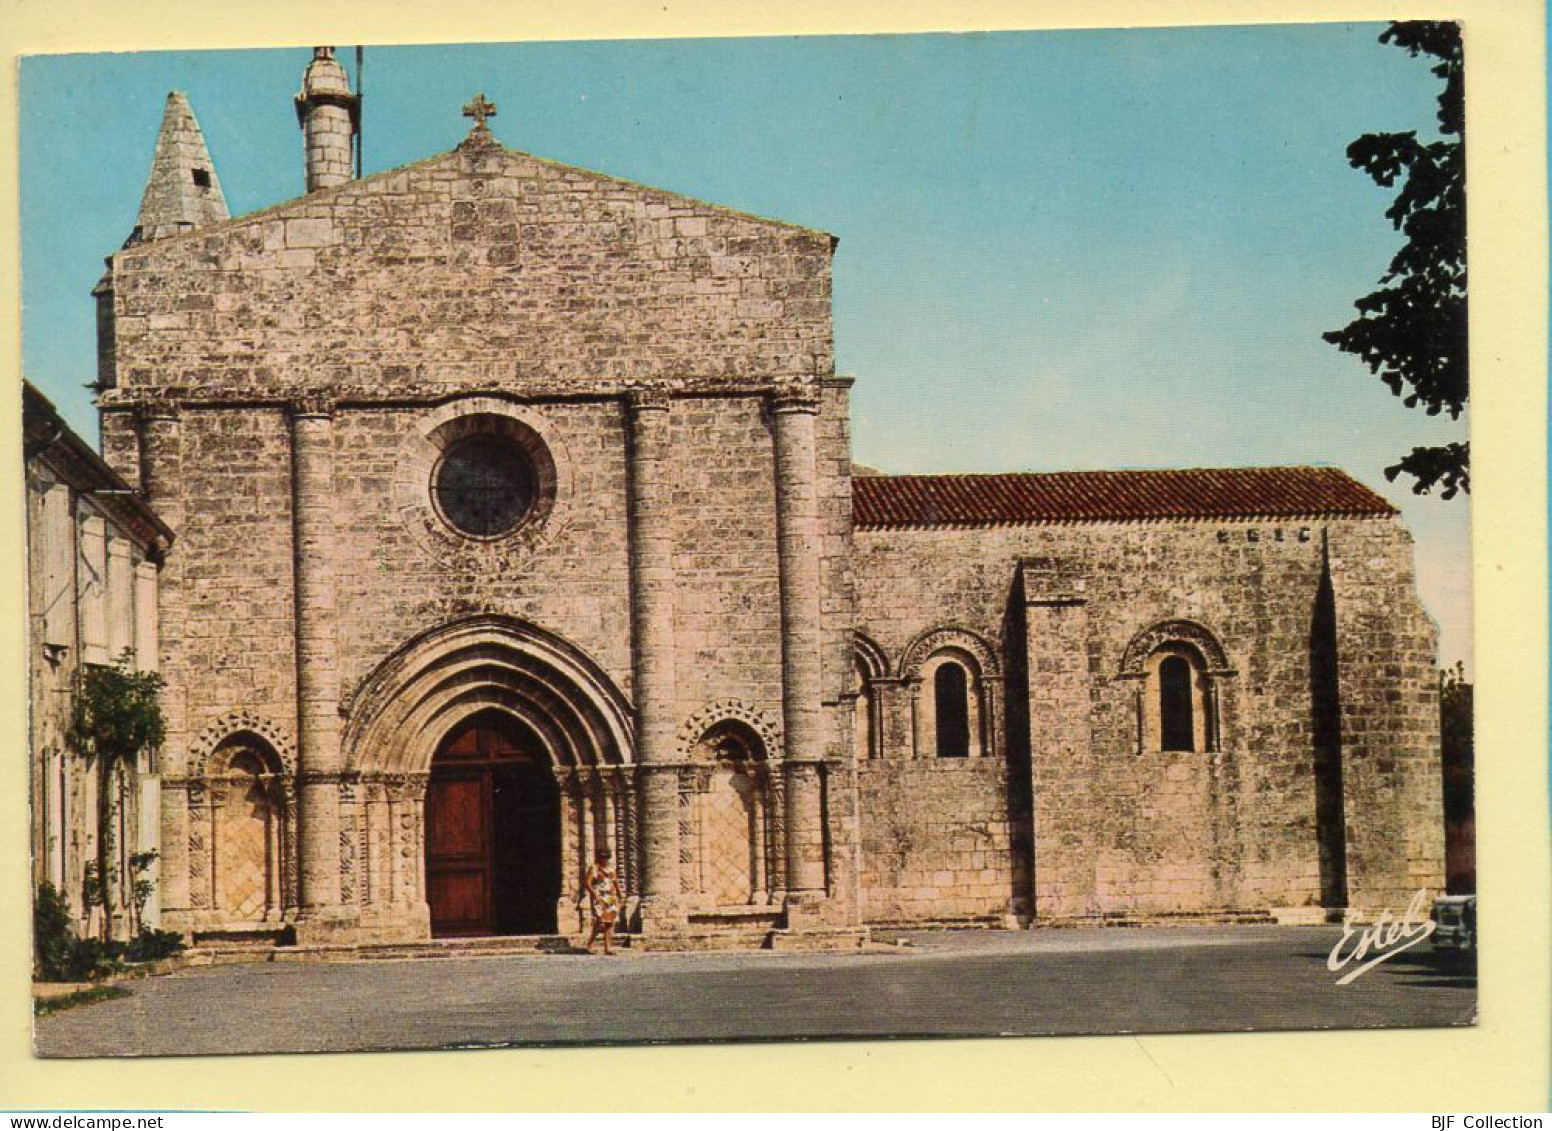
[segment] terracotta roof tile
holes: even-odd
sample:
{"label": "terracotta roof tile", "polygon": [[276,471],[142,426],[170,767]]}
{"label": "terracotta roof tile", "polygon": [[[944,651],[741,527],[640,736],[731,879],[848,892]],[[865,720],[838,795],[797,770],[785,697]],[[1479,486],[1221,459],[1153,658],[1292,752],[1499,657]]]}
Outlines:
{"label": "terracotta roof tile", "polygon": [[1307,467],[859,477],[852,482],[854,523],[859,529],[1201,519],[1387,516],[1398,513],[1386,500],[1338,469]]}

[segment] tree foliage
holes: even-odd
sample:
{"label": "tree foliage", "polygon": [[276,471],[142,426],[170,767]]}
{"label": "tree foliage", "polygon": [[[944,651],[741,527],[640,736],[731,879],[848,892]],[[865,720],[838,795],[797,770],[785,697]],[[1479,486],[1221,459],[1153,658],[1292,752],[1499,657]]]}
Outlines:
{"label": "tree foliage", "polygon": [[1466,680],[1462,663],[1440,672],[1440,709],[1444,814],[1446,830],[1446,864],[1447,890],[1452,894],[1475,893],[1474,737],[1473,685]]}
{"label": "tree foliage", "polygon": [[165,724],[160,706],[160,695],[165,683],[159,673],[134,671],[131,653],[126,653],[112,666],[88,665],[85,670],[73,706],[67,739],[74,748],[88,758],[110,763],[132,763],[142,751],[159,749],[165,737]]}
{"label": "tree foliage", "polygon": [[[1343,328],[1323,334],[1323,339],[1360,358],[1408,406],[1458,419],[1468,400],[1468,363],[1463,50],[1460,25],[1447,22],[1392,22],[1379,41],[1436,60],[1431,70],[1444,83],[1438,98],[1438,139],[1423,142],[1416,132],[1364,134],[1347,148],[1348,162],[1385,188],[1399,189],[1385,216],[1406,237],[1374,291],[1354,302],[1360,316]],[[1413,493],[1427,494],[1437,485],[1445,499],[1469,488],[1469,442],[1417,447],[1384,472],[1392,482],[1402,473],[1414,478]]]}
{"label": "tree foliage", "polygon": [[1462,663],[1440,672],[1441,739],[1444,777],[1444,800],[1447,822],[1459,824],[1474,817],[1474,728],[1473,685],[1466,680]]}

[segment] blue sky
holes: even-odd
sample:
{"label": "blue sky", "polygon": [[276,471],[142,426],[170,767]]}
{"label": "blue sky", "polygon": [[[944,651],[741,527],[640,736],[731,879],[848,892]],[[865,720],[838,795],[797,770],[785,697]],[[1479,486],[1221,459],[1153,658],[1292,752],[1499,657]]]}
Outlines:
{"label": "blue sky", "polygon": [[[1413,445],[1463,438],[1467,426],[1410,411],[1355,360],[1321,341],[1320,332],[1346,324],[1353,299],[1371,290],[1399,241],[1381,214],[1390,196],[1345,164],[1344,147],[1362,132],[1432,127],[1437,87],[1424,62],[1377,42],[1381,24],[812,38],[716,39],[367,49],[365,154],[368,173],[450,149],[468,129],[459,109],[479,89],[501,107],[491,127],[506,146],[836,233],[836,366],[854,377],[854,456],[895,472],[1029,470],[1306,463],[1339,465],[1398,504],[1417,539],[1420,588],[1442,631],[1441,660],[1470,662],[1468,505],[1423,498],[1385,482],[1381,470]],[[296,49],[33,57],[21,65],[24,369],[86,435],[96,435],[86,384],[95,372],[92,285],[133,224],[167,90],[188,93],[234,215],[302,192],[301,138],[290,101],[310,52]]]}

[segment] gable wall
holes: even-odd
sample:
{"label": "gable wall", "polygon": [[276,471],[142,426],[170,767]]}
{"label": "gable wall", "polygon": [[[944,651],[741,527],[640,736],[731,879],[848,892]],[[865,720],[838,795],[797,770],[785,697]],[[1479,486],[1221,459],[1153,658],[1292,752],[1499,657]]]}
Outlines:
{"label": "gable wall", "polygon": [[325,390],[366,395],[504,387],[572,393],[627,379],[668,378],[693,388],[815,378],[832,373],[829,236],[767,222],[606,177],[496,149],[462,151],[307,197],[215,228],[123,251],[113,258],[115,373],[121,390],[177,389],[184,398]]}

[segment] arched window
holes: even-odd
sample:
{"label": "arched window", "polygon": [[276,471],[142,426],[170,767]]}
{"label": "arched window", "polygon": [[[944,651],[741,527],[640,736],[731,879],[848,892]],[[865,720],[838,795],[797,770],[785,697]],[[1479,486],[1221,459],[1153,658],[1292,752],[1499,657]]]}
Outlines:
{"label": "arched window", "polygon": [[1178,752],[1204,752],[1216,749],[1216,725],[1212,692],[1206,664],[1201,655],[1192,645],[1179,641],[1169,641],[1159,646],[1146,660],[1143,672],[1146,682],[1142,692],[1143,748],[1155,751]]}
{"label": "arched window", "polygon": [[1192,620],[1176,619],[1156,623],[1137,633],[1123,650],[1117,678],[1132,683],[1136,708],[1136,751],[1140,754],[1167,752],[1180,753],[1217,753],[1225,749],[1225,730],[1231,726],[1233,669],[1227,653],[1213,632]]}
{"label": "arched window", "polygon": [[939,758],[972,759],[995,755],[998,749],[1000,667],[994,649],[973,631],[944,625],[919,635],[906,649],[898,670],[911,689],[913,757],[925,759]]}
{"label": "arched window", "polygon": [[933,677],[936,738],[936,752],[938,757],[964,758],[969,756],[970,727],[969,682],[965,668],[954,662],[946,662],[937,667]]}
{"label": "arched window", "polygon": [[979,666],[971,656],[957,649],[950,648],[934,653],[921,665],[916,704],[917,719],[916,740],[918,757],[969,758],[982,756],[986,738],[984,732],[985,707],[983,683]]}
{"label": "arched window", "polygon": [[1196,751],[1192,684],[1193,676],[1190,663],[1180,656],[1167,656],[1160,664],[1158,670],[1159,711],[1162,749],[1176,751]]}

